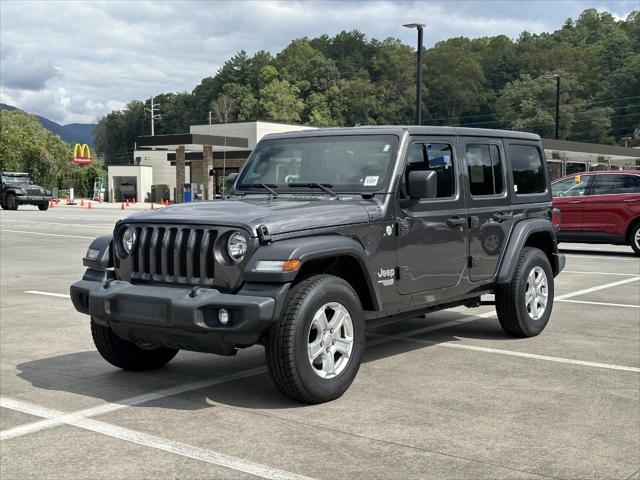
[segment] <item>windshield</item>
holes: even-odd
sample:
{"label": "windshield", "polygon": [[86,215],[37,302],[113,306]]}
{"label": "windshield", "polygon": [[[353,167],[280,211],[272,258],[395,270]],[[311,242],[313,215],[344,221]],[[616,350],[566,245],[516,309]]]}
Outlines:
{"label": "windshield", "polygon": [[25,174],[26,175],[2,175],[2,182],[5,183],[30,183],[30,181],[29,176]]}
{"label": "windshield", "polygon": [[297,187],[312,187],[315,183],[342,192],[358,192],[364,190],[377,190],[383,186],[387,178],[398,141],[395,135],[352,135],[347,136],[329,136],[266,140],[260,143],[252,155],[249,164],[243,171],[236,187],[246,187],[266,185],[281,190]]}

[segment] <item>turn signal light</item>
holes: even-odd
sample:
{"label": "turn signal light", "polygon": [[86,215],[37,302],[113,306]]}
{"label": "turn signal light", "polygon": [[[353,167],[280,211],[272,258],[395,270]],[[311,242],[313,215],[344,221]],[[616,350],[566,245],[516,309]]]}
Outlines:
{"label": "turn signal light", "polygon": [[294,260],[289,260],[285,262],[284,262],[283,266],[282,271],[285,272],[295,271],[300,265],[300,261],[296,259],[292,259]]}
{"label": "turn signal light", "polygon": [[272,272],[276,273],[285,272],[289,272],[297,270],[301,264],[300,260],[294,259],[293,260],[281,261],[271,261],[262,260],[257,262],[255,269],[255,271],[262,272]]}

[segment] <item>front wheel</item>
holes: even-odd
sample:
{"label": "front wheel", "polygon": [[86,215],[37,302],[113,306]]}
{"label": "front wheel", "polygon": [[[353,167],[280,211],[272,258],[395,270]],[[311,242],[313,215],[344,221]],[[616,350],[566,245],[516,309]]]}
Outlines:
{"label": "front wheel", "polygon": [[632,227],[629,233],[629,243],[632,248],[636,254],[636,255],[640,256],[640,221],[634,226]]}
{"label": "front wheel", "polygon": [[132,371],[144,371],[159,368],[163,366],[167,363],[177,354],[178,350],[163,347],[149,348],[142,348],[134,343],[124,340],[119,337],[108,327],[99,325],[92,320],[91,323],[91,330],[94,343],[98,351],[104,359],[113,365],[122,369]]}
{"label": "front wheel", "polygon": [[266,346],[266,360],[272,380],[285,395],[298,401],[309,403],[323,403],[339,397],[348,389],[358,372],[365,346],[365,331],[362,307],[358,295],[345,280],[329,275],[317,275],[300,282],[289,292],[280,320],[272,327]]}
{"label": "front wheel", "polygon": [[12,194],[8,194],[5,201],[6,209],[11,210],[17,210],[18,208],[18,203],[15,197],[16,196]]}
{"label": "front wheel", "polygon": [[38,206],[39,210],[44,211],[48,210],[49,206],[49,203],[40,203],[42,204],[38,204]]}
{"label": "front wheel", "polygon": [[539,249],[531,247],[525,247],[521,253],[514,273],[510,282],[499,286],[496,290],[495,295],[497,316],[504,331],[508,334],[515,337],[532,337],[540,334],[546,326],[550,318],[554,296],[554,281],[552,269],[546,254]]}

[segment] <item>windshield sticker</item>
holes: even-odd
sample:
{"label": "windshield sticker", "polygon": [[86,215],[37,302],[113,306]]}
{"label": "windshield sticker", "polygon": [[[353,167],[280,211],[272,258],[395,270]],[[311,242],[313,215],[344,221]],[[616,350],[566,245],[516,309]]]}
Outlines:
{"label": "windshield sticker", "polygon": [[364,186],[376,186],[378,182],[379,178],[379,176],[368,176],[366,178],[365,177]]}
{"label": "windshield sticker", "polygon": [[385,152],[385,153],[389,151],[390,147],[390,144],[385,144],[384,149],[383,147],[383,152]]}

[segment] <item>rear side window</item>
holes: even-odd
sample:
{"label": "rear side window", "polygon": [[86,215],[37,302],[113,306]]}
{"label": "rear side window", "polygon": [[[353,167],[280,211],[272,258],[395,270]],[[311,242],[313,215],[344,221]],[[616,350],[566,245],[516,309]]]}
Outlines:
{"label": "rear side window", "polygon": [[454,196],[455,192],[455,181],[452,151],[451,145],[443,143],[415,143],[410,146],[405,182],[410,171],[419,170],[432,170],[436,171],[437,177],[437,198],[449,198]]}
{"label": "rear side window", "polygon": [[635,194],[640,193],[640,177],[633,175],[623,174],[619,175],[613,174],[607,174],[605,175],[596,175],[592,186],[589,193],[591,195],[625,194]]}
{"label": "rear side window", "polygon": [[500,160],[499,150],[496,145],[478,144],[467,144],[466,149],[466,159],[470,184],[470,192],[473,196],[494,195],[501,194],[504,190],[502,167]]}
{"label": "rear side window", "polygon": [[537,147],[525,145],[511,145],[509,152],[509,157],[513,174],[514,189],[517,194],[522,195],[527,194],[544,193],[546,189],[546,179],[543,167],[543,162]]}

